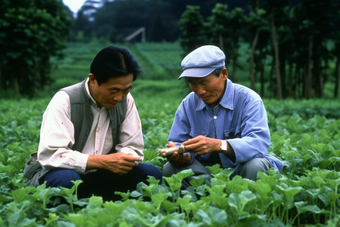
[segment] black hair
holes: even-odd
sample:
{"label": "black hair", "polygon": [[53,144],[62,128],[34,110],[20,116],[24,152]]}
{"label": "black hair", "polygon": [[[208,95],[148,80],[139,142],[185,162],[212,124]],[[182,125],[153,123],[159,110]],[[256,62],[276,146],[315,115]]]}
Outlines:
{"label": "black hair", "polygon": [[219,77],[219,76],[221,72],[222,68],[218,69],[216,69],[211,73],[213,74],[217,77]]}
{"label": "black hair", "polygon": [[109,78],[123,76],[125,76],[129,74],[133,74],[133,81],[137,80],[137,76],[143,73],[143,71],[139,64],[137,60],[127,48],[123,47],[114,46],[110,46],[101,50],[95,57],[92,62],[90,67],[90,71],[94,76],[99,86],[103,83],[107,82]]}

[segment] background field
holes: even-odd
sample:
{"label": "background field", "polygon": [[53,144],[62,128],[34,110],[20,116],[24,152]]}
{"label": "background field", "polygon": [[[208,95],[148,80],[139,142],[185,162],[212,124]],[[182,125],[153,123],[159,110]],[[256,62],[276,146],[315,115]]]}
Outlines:
{"label": "background field", "polygon": [[[133,84],[132,94],[138,94],[138,96],[148,96],[156,94],[159,97],[171,97],[180,99],[190,92],[185,80],[176,80],[182,71],[180,64],[181,64],[183,52],[179,44],[175,42],[171,43],[165,42],[163,43],[147,43],[125,44],[114,44],[125,46],[131,50],[143,67],[145,74]],[[80,81],[87,77],[92,60],[96,53],[103,48],[113,44],[105,41],[99,42],[95,41],[91,43],[68,43],[67,48],[64,52],[66,56],[62,61],[55,61],[56,65],[52,73],[52,77],[55,81],[44,89],[37,97],[44,97],[51,96],[59,89],[63,87]],[[239,68],[234,71],[235,76],[230,73],[228,77],[234,82],[250,87],[249,70],[249,45],[244,43],[239,50],[240,55],[239,60]],[[329,81],[325,84],[324,99],[332,99],[334,86],[333,81]],[[271,99],[276,97],[275,91],[272,91],[268,82],[265,86],[266,90],[263,98]],[[334,69],[334,64],[331,64],[329,70],[331,73]],[[233,72],[232,67],[227,65],[228,71]],[[257,90],[260,90],[260,84],[256,83]],[[268,66],[267,72],[270,67]]]}
{"label": "background field", "polygon": [[[31,100],[23,98],[0,99],[0,226],[191,226],[303,226],[308,223],[312,226],[335,226],[339,223],[340,147],[340,100],[325,99],[319,100],[287,100],[281,101],[265,98],[264,103],[267,110],[272,142],[269,152],[284,162],[284,167],[281,174],[270,172],[269,175],[259,174],[259,181],[253,182],[239,178],[229,179],[230,171],[212,167],[213,179],[197,178],[191,189],[179,191],[180,180],[190,173],[186,173],[163,180],[161,186],[151,180],[150,186],[140,185],[136,191],[122,195],[121,201],[103,203],[100,197],[93,196],[88,200],[77,200],[72,190],[25,187],[26,180],[23,176],[23,167],[30,154],[37,150],[42,115],[53,94],[60,88],[83,80],[89,74],[89,66],[95,54],[110,43],[97,43],[87,44],[69,43],[65,59],[57,64],[53,72],[54,83],[41,92],[38,98]],[[145,75],[134,83],[131,92],[135,100],[142,122],[145,147],[145,162],[151,163],[161,169],[165,161],[155,150],[165,145],[175,112],[182,99],[189,91],[184,81],[177,81],[180,71],[180,47],[175,43],[147,43],[128,46],[138,59],[145,70]],[[239,71],[238,82],[242,83],[247,80],[246,70]],[[60,205],[53,199],[56,195],[64,198],[70,203]],[[246,69],[246,59],[243,60]]]}

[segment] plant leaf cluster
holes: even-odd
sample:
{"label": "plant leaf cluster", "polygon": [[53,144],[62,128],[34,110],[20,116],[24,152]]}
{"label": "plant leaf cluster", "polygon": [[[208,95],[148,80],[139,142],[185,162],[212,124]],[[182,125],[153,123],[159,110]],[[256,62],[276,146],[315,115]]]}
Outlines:
{"label": "plant leaf cluster", "polygon": [[[36,151],[38,147],[41,116],[48,102],[46,99],[27,100],[23,99],[17,101],[11,100],[1,100],[0,137],[0,226],[190,226],[301,226],[306,224],[317,226],[323,225],[334,226],[339,225],[340,145],[340,120],[319,115],[310,116],[321,111],[317,110],[323,108],[323,114],[331,113],[335,107],[340,108],[337,102],[327,101],[284,101],[264,100],[268,112],[268,120],[271,131],[272,144],[268,152],[284,161],[283,171],[278,175],[273,168],[266,173],[259,173],[256,182],[237,176],[230,180],[232,169],[222,169],[216,165],[209,168],[211,175],[193,176],[191,169],[165,178],[160,185],[158,180],[150,178],[148,185],[143,183],[138,184],[136,190],[128,192],[115,192],[123,198],[116,201],[105,201],[100,197],[93,196],[87,199],[77,200],[77,185],[81,182],[75,182],[73,189],[59,188],[46,188],[44,184],[37,188],[25,186],[26,180],[22,175],[24,165],[30,154]],[[145,162],[153,164],[161,169],[166,161],[155,151],[166,144],[168,131],[173,121],[173,115],[179,103],[169,98],[167,103],[163,98],[154,98],[152,102],[145,98],[136,96],[136,102],[142,122],[145,144]],[[185,189],[182,186],[182,180],[189,176],[191,186]],[[306,114],[302,117],[295,112],[299,110]],[[310,112],[301,110],[308,105]]]}

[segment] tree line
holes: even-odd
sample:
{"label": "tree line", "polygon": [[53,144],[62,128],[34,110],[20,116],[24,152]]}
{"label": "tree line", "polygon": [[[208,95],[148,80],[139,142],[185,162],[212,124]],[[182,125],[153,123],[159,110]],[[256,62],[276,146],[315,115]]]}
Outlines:
{"label": "tree line", "polygon": [[280,99],[289,97],[304,98],[323,97],[325,83],[334,83],[334,97],[338,97],[340,53],[340,17],[338,0],[240,0],[236,1],[228,0],[221,1],[213,0],[198,1],[194,0],[87,0],[74,19],[71,11],[59,0],[1,0],[0,13],[0,90],[15,89],[17,93],[33,95],[51,81],[49,74],[53,66],[51,58],[61,58],[65,40],[70,41],[89,41],[94,38],[105,39],[114,42],[124,42],[124,37],[140,27],[146,27],[148,41],[179,41],[185,54],[197,47],[206,44],[215,44],[225,51],[227,66],[231,66],[230,75],[234,75],[239,68],[239,50],[241,43],[249,43],[251,51],[249,58],[249,77],[252,89],[256,90],[255,84],[260,84],[259,92],[261,96],[275,96]]}
{"label": "tree line", "polygon": [[154,42],[159,42],[164,41],[173,42],[177,40],[180,33],[178,26],[178,21],[185,10],[187,5],[196,5],[201,7],[200,13],[204,16],[208,16],[216,3],[220,2],[224,4],[228,4],[231,9],[236,7],[247,8],[247,4],[248,0],[240,0],[236,1],[232,0],[206,0],[202,1],[192,0],[106,0],[87,0],[78,12],[71,28],[71,34],[68,40],[75,41],[88,41],[94,38],[104,38],[113,42],[123,42],[125,37],[141,27],[145,27],[147,41]]}
{"label": "tree line", "polygon": [[[248,42],[251,49],[249,60],[249,77],[252,89],[256,90],[255,85],[256,80],[260,83],[259,93],[263,97],[268,89],[277,99],[290,98],[322,98],[324,93],[324,86],[327,81],[334,84],[333,97],[338,98],[339,82],[340,38],[339,26],[340,20],[339,1],[333,0],[301,0],[292,2],[288,0],[249,0],[249,7],[250,11],[248,15],[240,8],[229,9],[228,5],[217,3],[211,12],[211,16],[205,18],[201,15],[199,6],[188,6],[178,23],[181,31],[179,41],[186,53],[204,44],[214,44],[220,47],[226,54],[226,64],[232,66],[232,76],[238,67],[239,48],[241,42]],[[330,67],[335,61],[335,67]],[[266,83],[269,89],[265,88]]]}
{"label": "tree line", "polygon": [[45,85],[51,82],[50,73],[52,69],[51,57],[60,58],[64,57],[62,51],[65,46],[64,42],[69,33],[69,28],[72,22],[70,16],[64,8],[61,0],[1,0],[0,15],[0,91],[13,90],[18,94],[25,94],[31,97],[36,93],[42,90]]}

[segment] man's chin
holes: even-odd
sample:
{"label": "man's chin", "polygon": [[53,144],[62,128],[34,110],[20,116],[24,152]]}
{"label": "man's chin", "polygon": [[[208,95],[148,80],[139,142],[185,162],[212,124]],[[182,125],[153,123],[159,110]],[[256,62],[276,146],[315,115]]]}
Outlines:
{"label": "man's chin", "polygon": [[210,104],[209,99],[210,98],[200,98],[204,103],[209,104]]}
{"label": "man's chin", "polygon": [[108,104],[104,106],[106,107],[104,108],[109,109],[114,108],[118,103],[113,104],[111,103]]}

